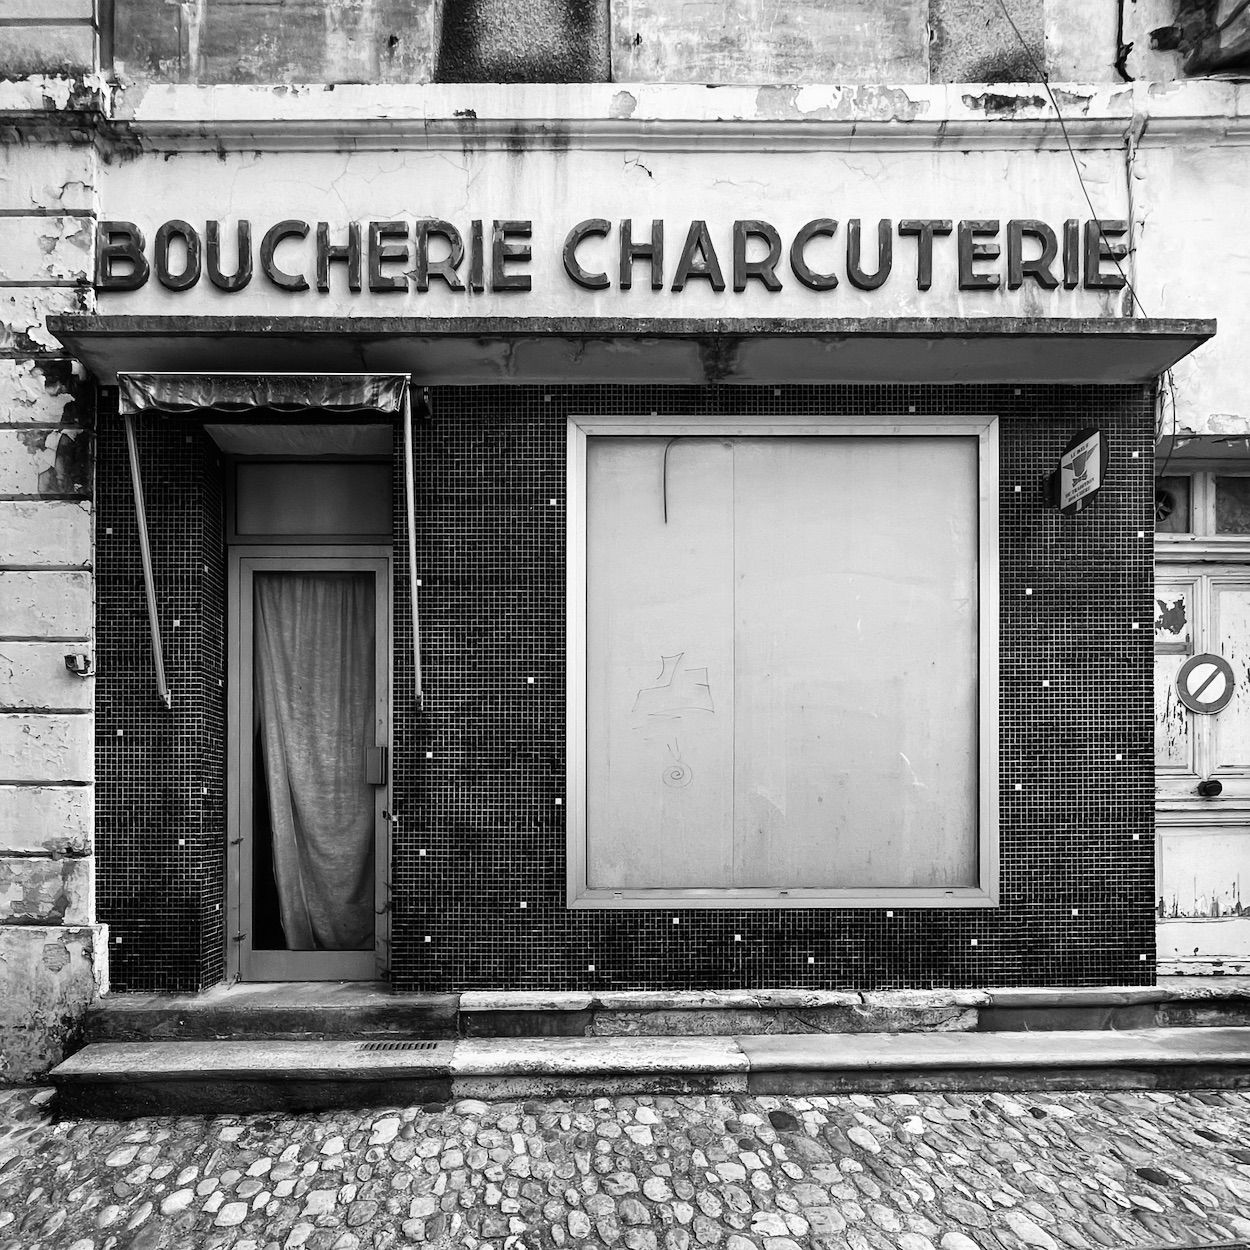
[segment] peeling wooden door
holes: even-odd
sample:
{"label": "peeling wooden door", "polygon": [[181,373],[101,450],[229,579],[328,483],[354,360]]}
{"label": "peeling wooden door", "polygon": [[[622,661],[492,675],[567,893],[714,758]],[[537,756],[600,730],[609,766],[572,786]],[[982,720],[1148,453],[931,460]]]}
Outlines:
{"label": "peeling wooden door", "polygon": [[[1250,894],[1250,568],[1245,564],[1160,562],[1157,568],[1154,610],[1155,664],[1155,748],[1157,803],[1157,945],[1159,973],[1250,973],[1250,899],[1243,903],[1243,894]],[[1234,669],[1235,693],[1227,708],[1215,715],[1198,715],[1184,708],[1176,693],[1176,674],[1188,656],[1208,652],[1224,657]],[[1197,788],[1203,781],[1219,782],[1218,795],[1203,797]]]}

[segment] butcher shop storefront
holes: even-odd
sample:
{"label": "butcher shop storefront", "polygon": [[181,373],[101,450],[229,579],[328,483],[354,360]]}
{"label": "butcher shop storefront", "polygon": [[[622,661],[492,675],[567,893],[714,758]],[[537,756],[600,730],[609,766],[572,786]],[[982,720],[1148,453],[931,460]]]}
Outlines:
{"label": "butcher shop storefront", "polygon": [[1055,151],[896,152],[888,175],[868,177],[872,154],[814,161],[801,150],[643,150],[644,177],[606,141],[563,147],[548,136],[465,147],[462,128],[389,152],[321,145],[243,151],[180,135],[107,172],[96,255],[97,311],[54,318],[51,327],[97,382],[96,890],[114,990],[200,990],[223,981],[386,981],[399,990],[1134,984],[1154,977],[1152,666],[1153,455],[1159,374],[1214,332],[1214,323],[1131,316],[1127,214],[1092,217]]}

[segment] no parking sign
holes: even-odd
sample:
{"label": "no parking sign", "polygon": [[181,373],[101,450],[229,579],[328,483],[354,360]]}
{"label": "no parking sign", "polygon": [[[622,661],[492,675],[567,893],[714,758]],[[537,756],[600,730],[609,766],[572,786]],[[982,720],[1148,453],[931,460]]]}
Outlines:
{"label": "no parking sign", "polygon": [[1194,712],[1202,714],[1213,714],[1225,709],[1234,694],[1234,673],[1228,662],[1218,655],[1204,653],[1193,656],[1183,664],[1177,674],[1176,685],[1178,696],[1185,707]]}

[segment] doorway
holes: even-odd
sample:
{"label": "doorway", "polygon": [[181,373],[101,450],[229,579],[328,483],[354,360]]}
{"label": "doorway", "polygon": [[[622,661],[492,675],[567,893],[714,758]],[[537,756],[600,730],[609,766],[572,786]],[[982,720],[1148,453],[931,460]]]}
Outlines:
{"label": "doorway", "polygon": [[234,974],[243,981],[382,980],[385,976],[388,759],[390,704],[390,544],[376,541],[390,517],[389,464],[240,461],[233,467],[228,530],[229,675],[228,857]]}
{"label": "doorway", "polygon": [[[1165,974],[1243,974],[1250,970],[1250,554],[1250,476],[1240,463],[1185,462],[1157,481],[1156,576],[1154,603],[1158,970]],[[1232,674],[1231,697],[1218,699],[1200,713],[1183,703],[1178,685],[1187,663],[1193,656],[1219,656]]]}

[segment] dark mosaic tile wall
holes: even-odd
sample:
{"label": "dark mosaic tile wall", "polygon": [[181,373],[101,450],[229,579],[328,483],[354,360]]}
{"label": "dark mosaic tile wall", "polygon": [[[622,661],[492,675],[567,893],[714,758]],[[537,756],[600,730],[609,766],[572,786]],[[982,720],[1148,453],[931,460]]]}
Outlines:
{"label": "dark mosaic tile wall", "polygon": [[[418,554],[426,693],[423,712],[415,703],[401,489],[396,490],[395,759],[392,978],[398,989],[529,988],[858,987],[1150,982],[1154,971],[1151,639],[1153,402],[1149,388],[499,388],[435,388],[430,421],[417,421]],[[571,412],[875,414],[914,408],[921,413],[999,413],[1001,470],[1001,903],[997,910],[567,911],[564,905],[564,423]],[[97,764],[98,907],[110,930],[114,988],[196,990],[224,976],[224,577],[221,472],[214,447],[198,430],[156,419],[142,422],[140,440],[174,713],[155,694],[124,437],[106,396],[99,437]],[[1098,506],[1071,521],[1040,505],[1037,482],[1073,431],[1095,423],[1111,436],[1112,468]]]}
{"label": "dark mosaic tile wall", "polygon": [[116,392],[104,391],[98,425],[96,803],[98,916],[109,925],[111,983],[114,990],[196,990],[223,980],[225,968],[224,791],[225,570],[223,540],[223,480],[217,450],[200,429],[155,418],[139,419],[138,435],[162,637],[173,708],[167,711],[156,690],[124,431],[116,413]]}
{"label": "dark mosaic tile wall", "polygon": [[[868,987],[1150,983],[1154,976],[1151,638],[1153,394],[1149,387],[873,387],[749,388],[435,388],[429,395],[432,417],[416,427],[418,568],[425,682],[424,712],[415,707],[399,464],[397,456],[396,645],[392,978],[399,989],[527,988]],[[639,412],[686,414],[802,412],[839,417],[913,410],[920,413],[998,413],[1001,420],[1001,907],[992,910],[570,911],[565,909],[564,756],[564,628],[565,420],[570,413]],[[1071,520],[1040,504],[1039,481],[1073,432],[1094,423],[1109,433],[1113,457],[1106,487],[1096,507]]]}

